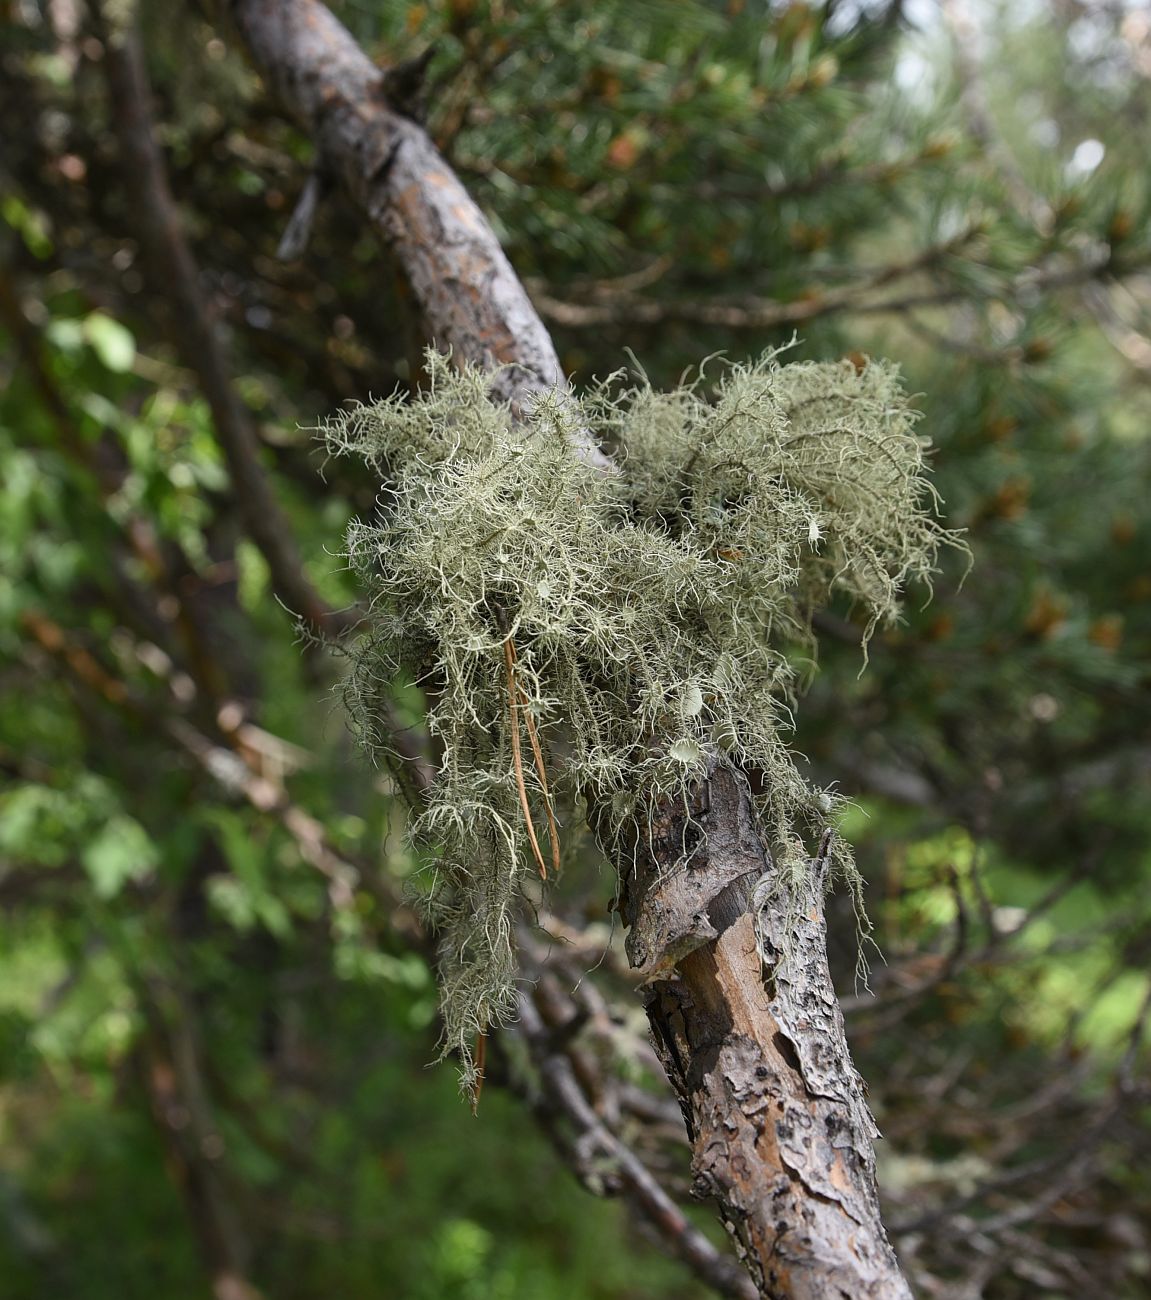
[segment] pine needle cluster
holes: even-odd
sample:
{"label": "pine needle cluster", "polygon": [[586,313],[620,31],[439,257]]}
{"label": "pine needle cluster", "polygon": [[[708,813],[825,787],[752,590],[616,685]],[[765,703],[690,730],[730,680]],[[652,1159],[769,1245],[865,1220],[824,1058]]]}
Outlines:
{"label": "pine needle cluster", "polygon": [[[910,578],[929,576],[941,540],[920,439],[895,369],[885,364],[780,364],[773,353],[752,366],[727,366],[709,394],[701,382],[666,393],[614,377],[578,398],[551,394],[518,422],[488,395],[491,376],[428,353],[430,386],[412,402],[395,397],[340,414],[325,430],[332,450],[366,457],[384,480],[377,517],[350,528],[348,555],[373,598],[371,620],[355,651],[347,688],[350,713],[370,751],[387,752],[380,703],[398,682],[417,682],[427,693],[429,726],[440,750],[439,779],[413,830],[436,862],[428,907],[442,941],[441,990],[445,1050],[460,1053],[466,1084],[475,1083],[471,1047],[477,1035],[514,1015],[516,966],[513,932],[523,882],[559,864],[558,826],[582,821],[591,802],[609,827],[639,826],[660,799],[687,795],[716,761],[760,774],[756,804],[783,880],[807,869],[806,839],[826,824],[836,798],[805,781],[785,740],[799,657],[811,643],[811,614],[839,590],[865,612],[867,631],[897,615],[899,591]],[[605,473],[571,452],[584,429],[613,449],[614,470]],[[835,864],[854,890],[859,880],[845,846]]]}

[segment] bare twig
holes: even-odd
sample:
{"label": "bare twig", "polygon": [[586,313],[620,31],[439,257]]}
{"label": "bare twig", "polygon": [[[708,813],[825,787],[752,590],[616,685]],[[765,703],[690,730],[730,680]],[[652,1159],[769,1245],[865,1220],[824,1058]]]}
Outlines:
{"label": "bare twig", "polygon": [[226,1145],[217,1124],[206,1084],[193,1007],[186,995],[172,979],[149,978],[137,980],[137,996],[147,1027],[138,1061],[157,1127],[179,1175],[177,1180],[198,1245],[210,1272],[212,1300],[261,1300],[262,1294],[249,1279],[251,1248],[236,1208],[225,1164]]}
{"label": "bare twig", "polygon": [[[585,1182],[594,1185],[603,1181],[605,1170],[619,1179],[621,1193],[639,1210],[671,1252],[722,1295],[754,1300],[757,1292],[745,1275],[691,1224],[639,1158],[614,1135],[596,1115],[580,1087],[567,1055],[552,1048],[550,1035],[529,993],[521,994],[518,1032],[526,1041],[545,1088],[549,1104],[571,1125],[571,1136],[554,1135]],[[552,1115],[540,1116],[549,1127],[555,1123]]]}
{"label": "bare twig", "polygon": [[327,179],[321,170],[315,168],[309,173],[277,249],[277,258],[282,261],[292,261],[302,257],[309,243],[316,214],[327,185]]}
{"label": "bare twig", "polygon": [[157,287],[171,305],[168,328],[184,363],[196,374],[233,482],[237,504],[247,530],[267,560],[274,587],[286,604],[312,629],[322,634],[336,634],[357,622],[355,614],[330,608],[307,579],[290,524],[276,499],[260,460],[260,445],[252,422],[236,393],[228,365],[169,184],[164,159],[155,138],[150,87],[136,30],[118,28],[106,19],[99,0],[89,0],[96,19],[106,36],[105,68],[127,192],[132,198],[150,272]]}
{"label": "bare twig", "polygon": [[[978,299],[1011,303],[1038,290],[1055,290],[1103,281],[1141,265],[1137,259],[1120,268],[1108,254],[1088,254],[1070,263],[1064,261],[1003,278],[979,289],[945,283],[899,295],[874,295],[881,271],[873,280],[813,293],[786,303],[752,296],[735,299],[656,299],[627,295],[583,303],[564,302],[542,291],[535,293],[535,304],[546,318],[568,328],[600,328],[610,325],[654,325],[672,321],[741,330],[765,331],[796,325],[841,312],[862,315],[900,315],[912,310]],[[925,270],[926,263],[888,268],[883,284]]]}
{"label": "bare twig", "polygon": [[[519,682],[516,672],[516,654],[514,641],[510,636],[505,642],[505,654],[507,661],[509,692],[518,703],[519,709],[512,708],[513,748],[517,763],[517,774],[525,815],[530,819],[521,765],[519,761],[518,716],[523,717],[533,754],[533,761],[540,784],[544,801],[552,853],[553,870],[558,876],[560,869],[560,850],[558,830],[542,751],[528,699]],[[534,826],[531,833],[538,860],[539,847],[534,835]],[[540,860],[541,877],[547,879],[546,870]]]}

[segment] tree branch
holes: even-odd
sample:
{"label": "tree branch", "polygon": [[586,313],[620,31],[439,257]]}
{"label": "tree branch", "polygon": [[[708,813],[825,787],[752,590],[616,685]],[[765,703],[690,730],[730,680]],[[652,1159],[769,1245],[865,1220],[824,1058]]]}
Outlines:
{"label": "tree branch", "polygon": [[[815,862],[797,897],[777,875],[761,835],[743,778],[717,762],[691,809],[665,805],[655,812],[643,837],[623,855],[637,866],[622,876],[621,911],[630,928],[628,950],[633,963],[658,972],[647,986],[646,1006],[658,1053],[680,1099],[694,1149],[695,1194],[714,1197],[762,1296],[815,1300],[838,1294],[864,1300],[910,1296],[882,1226],[875,1180],[874,1139],[878,1136],[848,1051],[841,1014],[827,963],[822,859]],[[704,832],[685,860],[682,847]]]}
{"label": "tree branch", "polygon": [[[520,999],[519,1033],[525,1040],[542,1080],[551,1113],[539,1116],[583,1182],[592,1183],[609,1175],[618,1178],[626,1197],[651,1225],[672,1254],[687,1263],[693,1272],[722,1295],[753,1300],[758,1291],[729,1259],[725,1259],[689,1221],[634,1152],[616,1137],[595,1113],[582,1090],[568,1054],[557,1050],[531,996],[524,992]],[[571,1136],[555,1131],[555,1116],[562,1117],[571,1128]]]}
{"label": "tree branch", "polygon": [[354,624],[357,616],[330,608],[307,579],[290,524],[275,497],[260,460],[260,442],[247,412],[236,394],[231,373],[170,188],[164,159],[155,138],[149,82],[136,30],[117,27],[107,20],[98,0],[91,0],[94,16],[106,40],[105,69],[126,190],[141,232],[148,270],[161,297],[170,302],[169,332],[184,364],[194,372],[211,413],[217,439],[224,454],[245,528],[268,562],[274,588],[290,609],[318,633],[334,634]]}
{"label": "tree branch", "polygon": [[1142,258],[1127,259],[1121,268],[1108,253],[1025,271],[978,290],[945,282],[903,293],[874,294],[875,289],[929,268],[940,257],[939,249],[929,249],[912,261],[881,270],[866,281],[820,291],[786,302],[762,297],[658,299],[631,294],[577,303],[557,299],[541,288],[533,297],[544,317],[566,328],[583,329],[630,325],[656,325],[672,322],[702,325],[742,331],[764,331],[798,325],[841,312],[859,315],[900,315],[913,310],[981,299],[1012,303],[1039,290],[1057,290],[1105,281],[1126,271],[1141,269]]}
{"label": "tree branch", "polygon": [[[652,832],[633,854],[618,854],[633,965],[648,955],[669,968],[653,995],[651,1021],[669,1054],[669,1073],[691,1125],[699,1191],[715,1196],[762,1297],[821,1298],[833,1295],[900,1300],[910,1295],[879,1219],[870,1121],[847,1049],[823,945],[821,892],[800,900],[805,916],[796,945],[786,944],[773,913],[766,913],[770,941],[795,957],[775,970],[771,996],[765,989],[750,906],[750,885],[773,872],[741,781],[719,764],[701,791],[705,843],[685,858],[684,811],[673,804],[653,808]],[[231,0],[229,11],[253,60],[290,114],[316,137],[325,165],[339,178],[399,259],[435,340],[461,361],[504,367],[493,381],[496,394],[517,407],[563,379],[551,340],[481,213],[419,126],[393,112],[382,95],[382,75],[327,9],[315,0]],[[581,1103],[552,1057],[539,1061],[553,1091],[574,1113]],[[603,456],[586,437],[576,451],[600,464]],[[525,998],[522,1023],[530,1038],[536,1012]]]}
{"label": "tree branch", "polygon": [[[250,56],[281,105],[315,141],[322,161],[339,179],[399,261],[434,343],[460,361],[472,361],[495,371],[493,395],[519,409],[539,395],[566,384],[554,345],[484,216],[420,125],[396,111],[389,100],[387,75],[373,64],[329,10],[315,0],[293,0],[275,5],[229,0],[226,7]],[[588,433],[578,435],[576,451],[594,464],[608,463]]]}

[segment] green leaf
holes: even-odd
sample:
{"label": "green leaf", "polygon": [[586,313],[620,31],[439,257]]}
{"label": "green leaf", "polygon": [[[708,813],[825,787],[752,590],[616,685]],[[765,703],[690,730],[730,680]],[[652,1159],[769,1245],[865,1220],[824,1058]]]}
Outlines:
{"label": "green leaf", "polygon": [[80,321],[69,317],[60,317],[50,321],[46,327],[44,333],[47,340],[62,352],[70,354],[79,350],[84,340],[84,326]]}
{"label": "green leaf", "polygon": [[87,340],[105,367],[115,373],[126,373],[132,368],[136,355],[136,346],[134,336],[122,323],[100,312],[93,312],[84,320],[84,333]]}
{"label": "green leaf", "polygon": [[111,818],[83,850],[81,856],[84,867],[92,880],[97,896],[106,899],[114,897],[128,881],[141,879],[155,867],[157,856],[155,846],[142,826],[130,816],[120,814]]}
{"label": "green leaf", "polygon": [[238,574],[239,597],[242,607],[250,612],[257,610],[266,602],[270,586],[270,574],[266,560],[256,547],[246,540],[241,540],[236,547],[236,562]]}
{"label": "green leaf", "polygon": [[6,224],[19,233],[29,251],[38,259],[45,260],[53,250],[50,224],[47,217],[40,211],[30,208],[15,195],[9,193],[0,204],[0,216]]}

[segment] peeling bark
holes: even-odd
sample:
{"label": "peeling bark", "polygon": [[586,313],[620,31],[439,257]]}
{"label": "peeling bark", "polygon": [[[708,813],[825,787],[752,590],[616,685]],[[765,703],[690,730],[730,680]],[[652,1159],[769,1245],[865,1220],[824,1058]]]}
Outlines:
{"label": "peeling bark", "polygon": [[[642,841],[617,854],[630,961],[655,973],[648,987],[648,1011],[658,1048],[681,1103],[694,1148],[695,1190],[715,1200],[761,1295],[782,1300],[905,1300],[910,1294],[882,1227],[875,1184],[872,1122],[850,1057],[827,964],[821,882],[813,878],[799,903],[769,896],[760,921],[765,952],[778,958],[765,972],[757,949],[751,892],[771,877],[772,867],[741,778],[719,764],[689,810],[674,801],[655,809]],[[311,0],[230,0],[228,8],[254,62],[287,110],[317,141],[325,168],[339,177],[398,258],[435,340],[461,360],[508,368],[495,380],[497,394],[517,407],[564,379],[551,340],[482,214],[419,126],[398,113],[387,101],[385,79],[323,5]],[[589,437],[582,437],[576,453],[607,464]]]}
{"label": "peeling bark", "polygon": [[[656,1047],[681,1104],[693,1147],[694,1194],[714,1199],[762,1296],[792,1300],[897,1300],[911,1296],[882,1226],[875,1182],[874,1138],[878,1136],[851,1059],[827,962],[821,871],[815,866],[798,899],[771,891],[772,864],[756,825],[744,783],[732,770],[718,764],[701,790],[693,810],[664,807],[635,853],[636,870],[626,875],[621,906],[630,928],[628,951],[633,964],[651,963],[662,973],[647,985],[646,1005]],[[760,914],[760,939],[772,968],[761,962],[751,895],[762,881],[769,894]],[[699,822],[699,842],[682,851],[688,811]]]}

